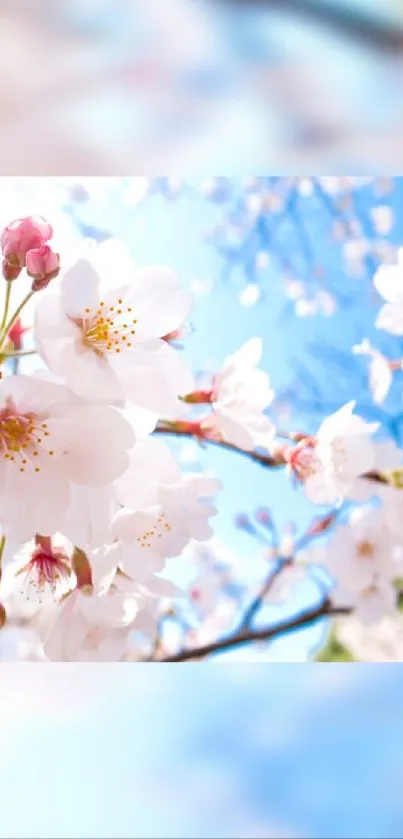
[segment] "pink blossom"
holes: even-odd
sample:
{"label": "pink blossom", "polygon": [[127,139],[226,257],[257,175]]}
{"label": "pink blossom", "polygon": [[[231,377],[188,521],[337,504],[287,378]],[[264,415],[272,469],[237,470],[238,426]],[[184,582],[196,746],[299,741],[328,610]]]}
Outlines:
{"label": "pink blossom", "polygon": [[29,276],[33,277],[34,281],[31,288],[35,291],[45,288],[51,280],[58,275],[60,268],[60,257],[47,245],[42,245],[41,247],[30,249],[26,255],[26,269]]}
{"label": "pink blossom", "polygon": [[39,248],[45,244],[53,235],[53,230],[50,224],[45,221],[42,217],[29,217],[22,219],[18,219],[14,221],[4,229],[1,235],[0,240],[2,250],[6,263],[12,266],[21,268],[24,267],[27,253],[33,249]]}

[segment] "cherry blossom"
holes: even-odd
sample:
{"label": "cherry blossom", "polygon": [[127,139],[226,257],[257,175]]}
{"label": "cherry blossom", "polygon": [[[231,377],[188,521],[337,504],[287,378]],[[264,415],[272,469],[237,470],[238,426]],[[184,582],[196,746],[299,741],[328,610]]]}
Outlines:
{"label": "cherry blossom", "polygon": [[84,593],[78,589],[68,595],[58,607],[56,615],[45,636],[43,646],[46,657],[53,661],[119,661],[124,653],[130,629],[138,610],[138,605],[135,598],[112,588],[102,596],[95,593]]}
{"label": "cherry blossom", "polygon": [[28,217],[23,219],[17,219],[6,227],[3,231],[0,238],[0,242],[4,258],[3,267],[3,274],[7,280],[16,279],[25,263],[27,255],[30,250],[43,247],[53,234],[53,230],[50,224],[46,220],[41,218]]}
{"label": "cherry blossom", "polygon": [[177,397],[193,388],[193,378],[181,355],[163,337],[179,329],[188,316],[192,300],[191,295],[179,288],[175,273],[164,267],[134,267],[126,250],[116,242],[107,242],[91,250],[86,258],[81,258],[62,275],[58,294],[49,293],[40,299],[35,310],[34,335],[38,351],[47,366],[81,397],[96,402],[123,403],[126,399],[141,407],[165,416],[177,415],[179,406]]}
{"label": "cherry blossom", "polygon": [[[403,573],[403,452],[399,440],[399,422],[382,407],[396,374],[388,408],[399,385],[401,365],[355,331],[352,354],[368,356],[370,405],[365,407],[367,422],[351,400],[323,419],[316,433],[295,413],[290,396],[276,398],[262,363],[263,345],[258,336],[246,341],[217,368],[205,360],[213,374],[199,391],[186,358],[194,327],[188,323],[193,298],[169,267],[134,265],[125,245],[94,226],[94,236],[106,239],[100,244],[59,241],[53,249],[53,227],[45,219],[28,216],[8,225],[0,236],[3,270],[0,358],[0,658],[54,661],[195,661],[246,645],[251,658],[308,658],[308,650],[282,652],[281,635],[322,619],[344,620],[335,627],[359,651],[377,627],[386,640],[377,656],[387,657],[391,636],[400,632],[396,619]],[[345,216],[334,223],[342,258],[364,274],[375,263],[374,288],[384,300],[375,325],[396,336],[403,335],[403,247],[396,252],[395,242],[372,237],[346,199],[355,179],[285,179],[283,187],[256,177],[245,188],[237,209],[209,235],[209,243],[224,241],[236,260],[262,212],[275,214],[279,224],[293,190],[312,201],[323,191],[328,201],[338,200]],[[204,450],[218,447],[266,475],[289,474],[297,492],[306,494],[305,504],[326,505],[326,511],[301,525],[290,520],[289,487],[278,497],[283,508],[278,522],[271,494],[232,512],[240,530],[236,556],[215,536],[216,496],[223,485],[203,465]],[[339,301],[320,260],[311,264],[309,273],[284,259],[283,289],[295,316],[333,316]],[[253,244],[239,300],[246,308],[266,298],[267,267],[274,260],[263,239]],[[220,207],[236,199],[229,180],[211,179],[200,190]],[[374,208],[371,220],[381,237],[388,234],[394,216],[386,202]],[[183,194],[185,182],[148,181],[147,193]],[[42,367],[30,375],[18,374],[28,355],[38,353]],[[198,457],[175,455],[177,444],[195,448]],[[21,341],[33,318],[34,348]],[[311,603],[300,608],[300,593],[315,592]],[[208,292],[219,280],[214,276],[202,288]],[[249,553],[244,539],[255,539],[255,550]],[[277,375],[276,358],[269,360],[270,374]],[[187,471],[197,463],[200,473]]]}
{"label": "cherry blossom", "polygon": [[401,247],[398,251],[396,264],[392,265],[381,265],[376,273],[374,277],[374,284],[379,294],[383,297],[386,302],[381,308],[376,320],[376,326],[379,328],[396,335],[403,335],[403,250]]}
{"label": "cherry blossom", "polygon": [[46,287],[50,281],[56,277],[59,273],[60,267],[60,256],[54,252],[47,244],[40,247],[31,249],[27,254],[26,259],[26,267],[27,273],[34,281],[31,288],[35,291],[41,290]]}
{"label": "cherry blossom", "polygon": [[379,423],[367,423],[360,417],[354,414],[355,403],[351,401],[323,421],[315,437],[304,440],[288,455],[291,467],[303,483],[306,494],[313,503],[322,504],[332,504],[340,501],[354,491],[358,479],[374,468],[376,457],[376,448],[373,435],[379,428]]}
{"label": "cherry blossom", "polygon": [[369,371],[370,388],[374,401],[378,404],[382,404],[386,399],[392,383],[392,371],[390,363],[384,355],[370,344],[370,342],[365,338],[361,343],[353,347],[353,353],[357,355],[364,355],[368,356],[370,360]]}
{"label": "cherry blossom", "polygon": [[58,530],[61,519],[69,504],[71,483],[89,486],[104,486],[120,476],[129,464],[128,450],[134,445],[135,439],[132,428],[117,409],[107,406],[98,406],[81,402],[63,386],[37,378],[20,375],[5,378],[0,383],[0,519],[6,532],[23,541],[31,538],[35,532],[50,534]]}
{"label": "cherry blossom", "polygon": [[236,353],[226,359],[221,369],[214,378],[211,400],[213,407],[213,415],[203,420],[204,427],[220,433],[227,442],[246,450],[251,450],[257,446],[268,446],[274,434],[274,425],[264,413],[274,397],[274,393],[270,386],[269,377],[263,370],[256,369],[262,354],[262,342],[258,337],[246,342]]}
{"label": "cherry blossom", "polygon": [[209,501],[222,486],[218,480],[202,475],[185,475],[176,483],[160,485],[157,492],[158,503],[143,510],[122,509],[116,515],[112,524],[112,532],[120,547],[118,558],[119,565],[127,575],[137,581],[144,582],[148,581],[151,573],[163,571],[166,558],[178,556],[192,538],[201,541],[209,540],[213,532],[209,520],[218,511]]}
{"label": "cherry blossom", "polygon": [[355,606],[355,615],[364,623],[376,622],[385,614],[391,613],[395,610],[396,596],[394,581],[397,575],[397,568],[394,562],[394,542],[387,525],[387,519],[382,509],[362,508],[352,515],[348,523],[339,526],[327,544],[324,562],[336,579],[335,597],[339,601],[347,602]]}

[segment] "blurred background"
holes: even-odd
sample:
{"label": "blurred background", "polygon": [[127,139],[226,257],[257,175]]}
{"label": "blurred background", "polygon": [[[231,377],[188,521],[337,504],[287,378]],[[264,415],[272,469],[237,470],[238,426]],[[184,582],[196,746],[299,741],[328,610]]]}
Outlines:
{"label": "blurred background", "polygon": [[3,174],[127,174],[172,172],[232,174],[246,170],[258,174],[269,166],[271,172],[350,171],[365,173],[367,169],[392,172],[400,167],[403,132],[401,93],[403,41],[403,8],[400,0],[203,0],[85,0],[61,4],[45,0],[3,0],[0,9],[0,70],[3,82],[0,94],[0,146]]}
{"label": "blurred background", "polygon": [[403,734],[401,708],[402,670],[388,666],[305,665],[302,669],[291,665],[196,667],[190,672],[169,666],[69,665],[2,665],[0,741],[1,745],[0,782],[1,835],[12,839],[61,837],[143,839],[342,839],[400,839],[403,832],[401,755],[396,746]]}

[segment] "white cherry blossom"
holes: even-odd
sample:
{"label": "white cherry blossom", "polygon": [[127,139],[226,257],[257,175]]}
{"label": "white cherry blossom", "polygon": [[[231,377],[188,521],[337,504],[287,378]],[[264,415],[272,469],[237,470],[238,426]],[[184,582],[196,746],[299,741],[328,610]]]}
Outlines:
{"label": "white cherry blossom", "polygon": [[210,502],[211,497],[222,487],[218,480],[201,475],[184,475],[179,482],[160,486],[158,490],[158,504],[142,510],[123,509],[116,514],[111,529],[120,546],[119,565],[133,579],[142,582],[148,580],[151,573],[163,571],[166,557],[177,557],[192,538],[201,541],[209,540],[213,532],[209,520],[218,511]]}
{"label": "white cherry blossom", "polygon": [[81,258],[64,273],[58,285],[59,293],[55,293],[56,283],[38,302],[35,313],[34,334],[37,350],[51,371],[61,378],[77,395],[94,402],[122,403],[127,400],[158,415],[174,416],[178,409],[178,395],[188,393],[193,388],[193,378],[181,354],[162,339],[182,326],[190,311],[192,296],[179,287],[176,276],[170,269],[162,267],[134,267],[123,245],[109,241],[88,252],[87,258]]}
{"label": "white cherry blossom", "polygon": [[203,420],[204,426],[218,431],[226,441],[245,450],[251,450],[258,446],[268,446],[274,434],[274,425],[264,412],[274,399],[274,393],[270,386],[269,376],[262,370],[256,368],[262,356],[262,341],[258,338],[253,338],[245,343],[237,352],[227,357],[222,368],[214,377],[212,398],[213,416]]}
{"label": "white cherry blossom", "polygon": [[338,527],[327,543],[325,554],[325,564],[336,580],[334,600],[338,603],[348,604],[354,607],[356,616],[364,623],[372,623],[377,621],[384,615],[394,611],[396,606],[396,592],[393,583],[397,575],[397,569],[394,560],[394,541],[389,529],[387,519],[382,508],[375,509],[370,507],[357,509],[350,517],[349,522]]}
{"label": "white cherry blossom", "polygon": [[74,547],[60,532],[51,537],[36,536],[25,543],[17,544],[8,539],[3,553],[2,564],[1,599],[19,596],[34,606],[43,603],[47,604],[57,602],[71,589],[75,587],[76,581],[71,562]]}
{"label": "white cherry blossom", "polygon": [[117,409],[107,406],[98,406],[80,401],[63,386],[29,376],[12,376],[0,381],[0,520],[6,533],[21,541],[31,539],[34,533],[51,534],[60,529],[60,522],[70,503],[71,483],[101,488],[119,477],[129,465],[128,450],[133,447],[135,440],[133,429]]}
{"label": "white cherry blossom", "polygon": [[290,455],[291,466],[303,483],[306,494],[313,503],[322,504],[331,504],[339,502],[353,492],[359,478],[374,469],[376,460],[376,448],[373,434],[379,427],[379,423],[367,423],[360,417],[353,413],[355,402],[350,402],[323,421],[315,437],[301,443]]}
{"label": "white cherry blossom", "polygon": [[385,401],[391,386],[393,377],[389,360],[379,351],[371,345],[366,338],[361,343],[353,347],[353,353],[357,355],[363,355],[368,356],[370,360],[369,367],[369,381],[371,393],[375,402],[380,405]]}
{"label": "white cherry blossom", "polygon": [[46,633],[43,646],[46,657],[53,661],[119,661],[124,653],[130,629],[138,610],[138,603],[134,597],[120,592],[112,586],[106,594],[84,593],[78,588],[67,596],[63,603],[59,604],[55,619]]}
{"label": "white cherry blossom", "polygon": [[397,255],[397,260],[396,264],[390,265],[381,265],[375,275],[374,280],[374,284],[379,294],[383,297],[386,302],[381,308],[376,319],[376,326],[386,331],[395,335],[403,335],[403,248],[399,248]]}

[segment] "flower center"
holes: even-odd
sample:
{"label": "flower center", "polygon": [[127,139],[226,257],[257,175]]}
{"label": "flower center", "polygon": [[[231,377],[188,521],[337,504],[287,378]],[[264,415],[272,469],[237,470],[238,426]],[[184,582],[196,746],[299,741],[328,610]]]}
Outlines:
{"label": "flower center", "polygon": [[25,573],[25,577],[26,589],[21,591],[26,594],[27,599],[29,599],[33,588],[41,603],[41,597],[45,589],[48,587],[55,599],[59,599],[69,588],[71,580],[71,569],[66,556],[61,552],[55,552],[51,549],[46,551],[39,545],[34,551],[30,559],[26,565],[17,572],[18,575]]}
{"label": "flower center", "polygon": [[139,542],[141,547],[146,548],[151,548],[156,539],[163,539],[161,538],[173,529],[162,512],[158,517],[153,527],[149,531],[145,531],[141,536],[136,537],[136,541]]}
{"label": "flower center", "polygon": [[358,545],[356,547],[357,557],[365,559],[372,559],[374,556],[374,547],[372,543],[367,540],[364,540],[356,544]]}
{"label": "flower center", "polygon": [[123,301],[120,297],[114,305],[108,306],[104,301],[100,302],[97,309],[86,308],[83,318],[75,321],[82,332],[82,344],[102,356],[109,352],[119,353],[123,350],[132,346],[132,338],[136,333],[135,326],[138,320],[133,318],[132,307],[123,307]]}
{"label": "flower center", "polygon": [[289,463],[296,476],[303,481],[316,474],[319,468],[319,464],[315,449],[314,443],[310,442],[306,443],[298,444],[289,454]]}
{"label": "flower center", "polygon": [[41,418],[30,413],[19,414],[11,403],[0,413],[0,457],[16,465],[22,473],[33,467],[34,472],[39,472],[40,468],[37,464],[37,458],[42,454],[54,455],[54,451],[45,448],[44,438],[51,436],[47,425]]}

